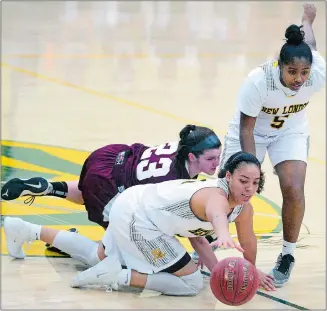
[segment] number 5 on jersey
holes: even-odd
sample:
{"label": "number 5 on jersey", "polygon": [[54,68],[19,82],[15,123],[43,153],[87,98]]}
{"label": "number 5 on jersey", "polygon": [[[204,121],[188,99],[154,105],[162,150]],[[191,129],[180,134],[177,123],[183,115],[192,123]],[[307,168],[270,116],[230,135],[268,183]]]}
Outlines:
{"label": "number 5 on jersey", "polygon": [[271,127],[278,129],[280,129],[284,124],[284,123],[289,116],[290,115],[286,115],[282,116],[278,116],[274,117],[274,118],[271,124]]}
{"label": "number 5 on jersey", "polygon": [[[146,149],[142,155],[140,162],[137,166],[137,176],[138,180],[142,180],[147,179],[153,177],[159,177],[167,175],[169,173],[172,160],[167,157],[159,157],[163,155],[170,155],[176,152],[179,143],[169,143],[161,145],[157,146]],[[160,158],[155,162],[151,162],[151,156],[154,154]]]}

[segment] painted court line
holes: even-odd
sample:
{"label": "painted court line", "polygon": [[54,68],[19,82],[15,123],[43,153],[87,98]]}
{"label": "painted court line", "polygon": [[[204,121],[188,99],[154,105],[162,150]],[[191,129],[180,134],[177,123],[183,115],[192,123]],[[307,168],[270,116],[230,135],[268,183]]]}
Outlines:
{"label": "painted court line", "polygon": [[[148,59],[154,57],[150,54],[144,53],[94,53],[90,54],[86,53],[73,54],[61,53],[47,53],[25,54],[14,54],[6,54],[2,55],[3,60],[4,59],[22,58],[29,59],[34,59],[38,58],[45,59],[102,59],[115,58],[138,59]],[[243,54],[244,53],[236,52],[229,51],[227,52],[203,53],[198,53],[197,56],[198,59],[205,58],[216,58],[224,56],[231,56],[235,57]],[[169,59],[176,59],[186,56],[181,53],[156,53],[155,56],[156,58]],[[252,57],[267,56],[267,52],[254,52],[248,51],[246,54],[247,57]],[[326,55],[323,52],[322,55]]]}
{"label": "painted court line", "polygon": [[[128,100],[124,99],[111,95],[107,93],[101,92],[88,88],[76,85],[67,81],[51,77],[35,72],[22,68],[13,66],[3,62],[0,66],[11,69],[21,73],[26,74],[35,78],[43,80],[54,83],[60,85],[72,88],[83,92],[107,99],[129,106],[162,116],[181,122],[189,124],[195,124],[201,126],[210,127],[206,124],[202,124],[194,120],[186,119],[168,112],[153,108]],[[316,163],[325,166],[327,161],[313,157],[309,157],[309,160]],[[211,127],[215,132],[220,135],[225,135],[226,131],[217,130],[215,127]]]}
{"label": "painted court line", "polygon": [[[274,301],[278,302],[287,306],[292,307],[299,310],[311,310],[304,307],[291,302],[285,300],[280,298],[275,297],[271,295],[265,293],[261,291],[257,291],[257,293],[258,295]],[[34,258],[44,257],[44,255],[29,255],[29,257]],[[206,276],[210,277],[210,273],[201,270],[201,273]],[[70,258],[70,256],[69,255],[61,254],[60,258]],[[52,255],[47,255],[46,258],[58,258],[58,256]],[[2,254],[2,256],[11,256],[8,254]]]}
{"label": "painted court line", "polygon": [[[21,68],[12,66],[6,63],[2,63],[1,66],[7,68],[9,68],[16,71],[33,77],[39,79],[54,83],[60,85],[68,87],[90,94],[103,98],[109,99],[116,102],[129,106],[136,108],[156,114],[178,121],[185,123],[196,124],[200,126],[209,126],[201,123],[191,120],[175,115],[171,113],[150,107],[128,100],[120,98],[110,94],[98,91],[71,83],[67,81],[51,77],[28,70]],[[216,133],[223,134],[225,133],[221,131],[217,131],[215,128]]]}
{"label": "painted court line", "polygon": [[[275,301],[280,303],[294,308],[300,310],[310,310],[302,306],[300,306],[296,304],[274,296],[268,294],[258,290],[257,293],[258,295]],[[201,273],[206,276],[210,277],[210,273],[205,271],[202,271],[201,269]]]}

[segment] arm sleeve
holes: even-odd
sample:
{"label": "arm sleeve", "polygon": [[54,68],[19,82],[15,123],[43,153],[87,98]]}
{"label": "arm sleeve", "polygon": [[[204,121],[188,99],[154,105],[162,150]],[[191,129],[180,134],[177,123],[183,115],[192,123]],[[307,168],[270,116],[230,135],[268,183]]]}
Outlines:
{"label": "arm sleeve", "polygon": [[264,93],[266,90],[266,86],[264,72],[258,68],[258,69],[249,74],[249,75],[243,83],[239,92],[238,97],[237,103],[239,111],[240,111],[246,115],[253,117],[257,117],[262,109],[264,97]]}
{"label": "arm sleeve", "polygon": [[311,72],[311,77],[313,85],[315,91],[318,91],[323,88],[326,84],[326,63],[325,59],[321,56],[319,52],[312,50],[313,58],[313,62]]}

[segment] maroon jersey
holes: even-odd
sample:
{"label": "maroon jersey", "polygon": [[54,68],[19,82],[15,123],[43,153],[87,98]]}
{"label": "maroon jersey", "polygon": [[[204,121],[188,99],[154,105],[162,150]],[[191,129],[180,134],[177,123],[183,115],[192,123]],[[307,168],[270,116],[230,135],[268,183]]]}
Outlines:
{"label": "maroon jersey", "polygon": [[88,157],[83,166],[78,186],[82,193],[89,220],[97,223],[106,229],[108,222],[104,220],[103,216],[104,208],[117,194],[132,186],[140,184],[155,183],[177,179],[189,179],[190,177],[185,167],[179,177],[175,171],[173,163],[177,149],[177,143],[167,143],[153,147],[143,146],[145,145],[137,143],[132,145],[128,145],[116,144],[108,145],[96,150]]}
{"label": "maroon jersey", "polygon": [[[149,147],[139,144],[131,145],[129,151],[122,153],[121,162],[117,156],[118,162],[116,165],[119,169],[115,172],[115,176],[119,185],[117,186],[123,186],[125,189],[134,185],[153,183],[157,183],[170,180],[179,179],[188,179],[190,177],[185,167],[181,175],[178,177],[173,164],[178,145],[177,141],[172,143],[165,143],[157,146]],[[122,159],[125,155],[126,159]]]}

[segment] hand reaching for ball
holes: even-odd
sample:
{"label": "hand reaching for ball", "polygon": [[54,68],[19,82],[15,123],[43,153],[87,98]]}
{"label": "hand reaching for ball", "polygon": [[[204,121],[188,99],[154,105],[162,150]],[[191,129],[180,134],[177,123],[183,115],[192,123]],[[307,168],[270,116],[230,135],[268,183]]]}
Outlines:
{"label": "hand reaching for ball", "polygon": [[234,242],[231,236],[227,233],[228,234],[223,234],[218,237],[217,240],[211,243],[211,247],[213,247],[215,246],[219,248],[223,247],[224,248],[234,248],[243,253],[244,251],[242,247],[238,244]]}

